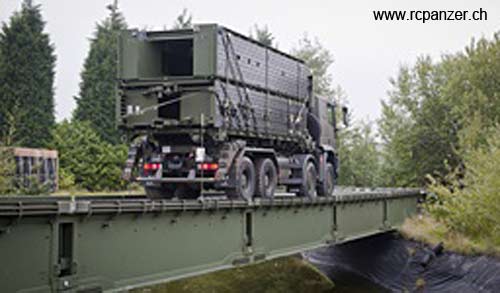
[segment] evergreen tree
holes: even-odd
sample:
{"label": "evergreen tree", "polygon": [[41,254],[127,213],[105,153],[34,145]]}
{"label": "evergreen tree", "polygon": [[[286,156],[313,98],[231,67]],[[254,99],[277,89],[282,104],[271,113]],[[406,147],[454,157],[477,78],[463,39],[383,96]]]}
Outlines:
{"label": "evergreen tree", "polygon": [[188,10],[187,9],[183,9],[182,13],[177,17],[175,23],[174,21],[173,29],[187,29],[192,28],[192,15],[190,14],[188,14]]}
{"label": "evergreen tree", "polygon": [[276,47],[277,46],[273,44],[275,39],[271,32],[269,30],[267,26],[267,25],[260,27],[256,25],[255,24],[253,32],[250,33],[250,37],[263,44],[267,46],[274,47],[272,46]]}
{"label": "evergreen tree", "polygon": [[114,4],[107,7],[110,11],[109,16],[102,22],[98,24],[94,36],[91,40],[90,50],[84,63],[84,67],[81,76],[80,91],[78,97],[75,97],[77,106],[73,114],[74,121],[89,121],[92,128],[98,133],[101,138],[110,143],[115,144],[119,142],[119,133],[116,127],[115,118],[116,81],[117,73],[118,46],[117,42],[120,31],[127,28],[123,15],[118,11],[117,3],[115,0]]}
{"label": "evergreen tree", "polygon": [[0,101],[0,137],[2,142],[7,145],[19,145],[29,147],[44,147],[51,141],[51,129],[55,124],[54,109],[54,92],[53,88],[55,60],[54,49],[49,39],[49,35],[44,32],[45,23],[42,18],[40,5],[36,5],[30,0],[25,0],[22,4],[21,10],[14,13],[7,24],[3,24],[0,34]]}
{"label": "evergreen tree", "polygon": [[70,188],[68,181],[80,188],[92,191],[115,190],[122,190],[127,185],[121,178],[122,167],[127,155],[127,148],[123,145],[112,145],[102,140],[98,134],[91,127],[89,121],[81,122],[74,121],[74,122],[63,121],[57,124],[53,132],[53,142],[51,147],[59,151],[59,180],[64,184],[60,187]]}

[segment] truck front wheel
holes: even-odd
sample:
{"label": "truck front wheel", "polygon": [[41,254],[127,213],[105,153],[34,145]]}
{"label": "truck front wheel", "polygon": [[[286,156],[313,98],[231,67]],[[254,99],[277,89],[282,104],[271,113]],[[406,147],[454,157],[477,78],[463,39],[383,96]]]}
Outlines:
{"label": "truck front wheel", "polygon": [[335,177],[334,168],[332,163],[327,163],[325,170],[325,175],[320,189],[322,197],[323,196],[332,196],[333,194],[335,183]]}

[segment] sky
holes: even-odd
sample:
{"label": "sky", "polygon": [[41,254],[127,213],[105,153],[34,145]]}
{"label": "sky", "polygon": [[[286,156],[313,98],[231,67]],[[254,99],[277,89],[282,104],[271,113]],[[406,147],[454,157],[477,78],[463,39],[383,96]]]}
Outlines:
{"label": "sky", "polygon": [[[278,43],[279,50],[288,51],[298,45],[298,40],[305,34],[316,39],[333,54],[334,62],[330,69],[334,85],[340,85],[345,91],[355,118],[373,120],[380,117],[381,105],[380,101],[385,98],[390,87],[389,78],[396,76],[399,66],[413,64],[419,55],[429,55],[437,61],[442,55],[460,51],[470,43],[471,38],[492,37],[494,32],[500,31],[500,0],[477,0],[473,1],[453,0],[432,0],[408,1],[402,0],[358,1],[318,0],[298,1],[256,0],[248,1],[226,0],[134,0],[119,0],[119,7],[130,27],[157,29],[172,25],[176,17],[185,7],[192,14],[194,23],[218,23],[245,34],[256,24],[267,25]],[[56,116],[58,121],[70,117],[75,105],[74,96],[78,94],[81,70],[89,48],[89,42],[97,23],[109,14],[105,7],[113,0],[33,0],[42,6],[42,14],[57,56],[55,87],[56,99]],[[488,19],[481,21],[435,21],[424,23],[420,21],[374,21],[373,10],[477,10],[481,8],[486,11]],[[0,22],[7,22],[12,13],[20,8],[21,0],[0,0]]]}

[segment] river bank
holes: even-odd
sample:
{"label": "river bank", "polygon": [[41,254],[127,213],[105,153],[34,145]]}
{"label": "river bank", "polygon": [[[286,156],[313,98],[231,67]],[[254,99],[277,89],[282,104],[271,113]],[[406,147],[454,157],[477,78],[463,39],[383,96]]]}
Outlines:
{"label": "river bank", "polygon": [[131,292],[150,293],[161,293],[165,292],[186,293],[204,292],[207,293],[230,293],[234,292],[257,293],[300,292],[316,292],[321,293],[334,292],[334,283],[313,266],[299,256],[289,257],[276,259],[257,264],[225,270],[171,282],[134,290]]}
{"label": "river bank", "polygon": [[494,256],[480,255],[466,255],[448,251],[433,250],[431,246],[419,242],[408,240],[396,233],[389,233],[357,241],[305,253],[304,257],[313,264],[332,280],[337,278],[338,271],[350,272],[377,284],[384,289],[378,288],[379,292],[389,291],[402,292],[498,292],[500,285],[500,259]]}

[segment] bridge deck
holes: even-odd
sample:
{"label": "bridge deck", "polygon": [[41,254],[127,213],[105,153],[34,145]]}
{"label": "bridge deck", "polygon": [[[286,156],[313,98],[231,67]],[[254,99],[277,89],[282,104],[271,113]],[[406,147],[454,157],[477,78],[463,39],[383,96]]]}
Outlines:
{"label": "bridge deck", "polygon": [[7,292],[23,290],[44,292],[62,290],[74,291],[97,290],[121,290],[189,276],[224,268],[273,258],[323,246],[347,241],[391,230],[401,224],[406,217],[416,212],[417,199],[423,196],[419,190],[401,189],[376,189],[372,190],[345,190],[336,192],[334,197],[320,198],[312,200],[294,197],[278,197],[273,200],[258,199],[252,202],[214,197],[206,197],[202,200],[179,200],[151,201],[142,196],[18,197],[0,198],[0,258],[4,265],[0,266],[0,285]]}

